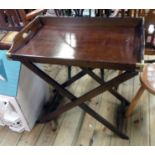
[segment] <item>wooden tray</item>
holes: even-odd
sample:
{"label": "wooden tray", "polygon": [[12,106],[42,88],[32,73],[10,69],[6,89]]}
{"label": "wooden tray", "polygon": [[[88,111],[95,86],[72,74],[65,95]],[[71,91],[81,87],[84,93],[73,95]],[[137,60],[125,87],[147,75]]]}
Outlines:
{"label": "wooden tray", "polygon": [[127,70],[132,70],[138,67],[137,62],[139,64],[143,60],[144,46],[143,19],[139,18],[112,18],[108,19],[104,18],[95,18],[83,17],[79,18],[65,17],[39,17],[34,20],[28,25],[17,35],[11,48],[8,54],[9,57],[15,60],[24,61],[30,61],[34,62],[55,64],[66,65],[70,65],[83,67],[100,68],[118,69]]}

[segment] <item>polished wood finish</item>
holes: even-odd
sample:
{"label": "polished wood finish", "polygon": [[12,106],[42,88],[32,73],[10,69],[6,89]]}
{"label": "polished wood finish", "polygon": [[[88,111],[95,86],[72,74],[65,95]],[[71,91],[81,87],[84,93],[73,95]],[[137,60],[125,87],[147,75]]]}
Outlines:
{"label": "polished wood finish", "polygon": [[[131,102],[131,104],[128,108],[125,115],[128,117],[132,114],[135,109],[136,105],[138,104],[139,100],[143,93],[145,89],[149,91],[150,93],[155,94],[155,86],[154,88],[155,82],[155,76],[154,74],[155,70],[155,66],[154,64],[150,64],[150,65],[145,66],[143,72],[140,74],[141,86],[135,96]],[[140,13],[136,15],[146,18],[145,19],[145,54],[150,55],[154,55],[155,53],[155,18],[155,10],[151,9],[147,12],[149,13],[144,12],[144,10],[130,10],[130,12],[138,12]],[[155,60],[145,60],[145,62],[149,62],[150,63],[155,62]],[[152,33],[150,30],[150,25],[152,25]],[[134,15],[133,17],[135,17]]]}
{"label": "polished wood finish", "polygon": [[[83,15],[84,9],[54,9],[56,16],[67,16],[80,17],[78,16],[82,17]],[[71,74],[72,72],[72,67],[70,66],[68,66],[68,78],[69,80],[72,76]],[[89,18],[91,15],[91,9],[89,9]],[[103,76],[102,72],[101,75],[102,76]]]}
{"label": "polished wood finish", "polygon": [[[119,69],[132,70],[136,68],[136,63],[140,63],[143,58],[143,46],[144,48],[143,39],[144,39],[143,32],[143,23],[142,19],[114,19],[92,18],[67,18],[39,17],[32,23],[27,26],[18,34],[12,47],[10,51],[10,57],[17,60],[22,59],[28,59],[37,62],[58,64],[67,65],[73,65],[83,67],[89,67],[94,68],[99,67],[115,69]],[[28,42],[27,36],[32,36],[32,40]],[[19,47],[23,44],[27,43],[26,46]],[[23,38],[24,33],[27,37]],[[17,45],[20,44],[20,46]]]}
{"label": "polished wood finish", "polygon": [[[154,55],[155,53],[155,10],[151,9],[147,10],[149,11],[147,13],[146,10],[142,9],[126,9],[128,10],[122,9],[120,13],[121,17],[125,18],[126,17],[136,18],[139,17],[144,18],[145,40],[145,55]],[[144,60],[144,62],[148,63],[152,63],[155,62],[155,60],[153,59],[146,60],[148,59]],[[150,25],[152,25],[152,27],[150,30]],[[120,73],[122,72],[121,70]]]}
{"label": "polished wood finish", "polygon": [[[155,10],[149,10],[148,14],[145,16],[145,30],[146,28],[145,33],[146,36],[145,39],[146,37],[145,42],[146,42],[145,45],[146,46],[145,51],[146,54],[149,55],[155,54]],[[150,25],[152,25],[154,30],[152,32],[148,32],[150,31]]]}
{"label": "polished wood finish", "polygon": [[[144,9],[126,9],[128,10],[122,9],[120,12],[120,16],[124,18],[127,17],[135,18],[140,17],[141,17],[145,19],[144,25],[145,29],[145,54],[148,55],[154,55],[155,53],[155,28],[154,30],[155,26],[155,10],[153,9],[149,9],[148,12]],[[150,25],[152,25],[152,33],[150,30]]]}
{"label": "polished wood finish", "polygon": [[[66,97],[71,100],[69,103],[59,106],[53,111],[47,113],[45,112],[39,122],[46,122],[54,119],[61,114],[77,106],[78,106],[90,115],[108,128],[122,138],[127,139],[129,138],[120,129],[116,127],[88,106],[87,106],[85,102],[94,97],[106,91],[110,91],[113,95],[123,102],[123,105],[128,105],[128,101],[112,88],[130,79],[138,74],[139,64],[143,58],[143,20],[141,19],[114,19],[92,18],[67,18],[39,17],[33,21],[20,32],[15,39],[12,48],[9,50],[8,57],[20,61],[32,71],[55,88],[57,92],[64,97]],[[61,84],[47,74],[34,64],[35,62],[65,65],[70,65],[83,67],[82,70],[96,80],[100,85],[79,97],[74,95],[64,87],[65,83]],[[92,72],[92,68],[97,68],[120,69],[126,70],[125,72],[105,82]],[[81,77],[83,75],[77,75],[78,78],[74,77],[67,81],[73,82]]]}

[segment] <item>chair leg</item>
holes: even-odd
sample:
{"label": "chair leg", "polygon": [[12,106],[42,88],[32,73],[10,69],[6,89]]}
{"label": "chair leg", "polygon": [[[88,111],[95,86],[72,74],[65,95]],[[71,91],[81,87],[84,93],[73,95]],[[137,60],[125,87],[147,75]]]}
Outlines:
{"label": "chair leg", "polygon": [[125,114],[126,117],[129,117],[134,110],[136,106],[137,105],[139,100],[145,89],[143,86],[141,86],[135,96],[132,100],[131,103],[128,108]]}
{"label": "chair leg", "polygon": [[71,66],[68,66],[68,79],[71,79]]}

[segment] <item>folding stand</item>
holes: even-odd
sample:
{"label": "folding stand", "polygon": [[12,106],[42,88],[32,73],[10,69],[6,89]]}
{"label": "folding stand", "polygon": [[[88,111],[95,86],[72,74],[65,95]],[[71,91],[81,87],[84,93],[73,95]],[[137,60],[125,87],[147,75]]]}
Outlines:
{"label": "folding stand", "polygon": [[[31,62],[24,62],[22,63],[26,66],[32,71],[48,83],[52,85],[62,96],[66,97],[72,101],[56,109],[54,112],[48,113],[44,116],[41,118],[39,122],[41,123],[49,121],[55,118],[59,115],[77,106],[78,106],[94,118],[101,123],[111,130],[116,134],[122,138],[124,139],[128,139],[128,136],[127,136],[119,130],[104,118],[84,103],[86,101],[106,91],[108,91],[112,94],[118,99],[122,102],[126,102],[126,107],[129,103],[126,99],[113,89],[113,87],[114,87],[137,75],[138,72],[129,72],[127,71],[116,77],[106,82],[102,81],[102,79],[98,77],[95,73],[93,73],[91,69],[84,69],[83,67],[82,71],[63,84],[60,84],[52,78],[45,73],[34,64]],[[65,90],[65,86],[67,86],[73,82],[74,82],[80,78],[81,77],[85,75],[86,74],[88,74],[89,75],[101,85],[91,90],[85,94],[79,97],[78,98],[66,89]]]}

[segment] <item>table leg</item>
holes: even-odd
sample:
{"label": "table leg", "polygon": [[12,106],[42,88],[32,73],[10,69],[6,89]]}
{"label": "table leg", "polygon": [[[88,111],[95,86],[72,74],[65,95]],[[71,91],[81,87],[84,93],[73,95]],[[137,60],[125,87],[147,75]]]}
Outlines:
{"label": "table leg", "polygon": [[[114,89],[110,89],[109,92],[113,95],[122,102],[121,103],[117,108],[116,113],[116,124],[117,128],[121,130],[123,128],[124,120],[124,115],[127,108],[130,104],[129,101],[128,101],[121,95],[115,90]],[[99,83],[102,84],[106,83],[94,73],[90,70],[85,68],[83,68],[84,71]],[[122,72],[118,75],[120,75],[124,72]],[[136,76],[136,71],[135,74]],[[138,75],[138,72],[137,73]]]}
{"label": "table leg", "polygon": [[[89,75],[95,80],[99,83],[102,84],[106,83],[93,72],[92,71],[92,70],[84,68],[82,68],[84,72],[85,72]],[[131,103],[121,95],[115,90],[114,89],[110,89],[109,92],[122,102],[124,102],[126,105],[127,106]],[[119,75],[121,75],[120,73]],[[136,72],[135,73],[136,75]],[[138,72],[137,73],[138,75]]]}
{"label": "table leg", "polygon": [[[64,87],[64,88],[70,85],[74,82],[82,77],[87,74],[86,72],[82,71],[73,76],[68,80],[61,85]],[[54,92],[57,90],[55,89],[52,91]]]}
{"label": "table leg", "polygon": [[71,66],[68,66],[68,79],[72,78],[71,77],[71,70],[72,70]]}
{"label": "table leg", "polygon": [[[58,83],[37,67],[37,66],[30,62],[23,62],[28,68],[39,76],[43,79],[48,83],[52,85],[58,90],[60,94],[70,99],[72,102],[69,103],[58,109],[52,113],[46,115],[43,119],[43,121],[48,121],[61,114],[64,112],[69,110],[78,105],[93,117],[97,120],[99,121],[106,126],[115,133],[122,138],[127,139],[128,137],[107,121],[105,121],[105,119],[85,104],[83,103],[86,101],[91,98],[96,96],[105,91],[110,89],[114,86],[119,84],[135,76],[135,72],[126,72],[110,80],[105,83],[100,85],[99,87],[95,88],[82,96],[78,98],[76,97],[67,90],[65,89]],[[108,125],[109,123],[111,125]],[[106,123],[108,122],[108,124]]]}
{"label": "table leg", "polygon": [[100,69],[101,78],[104,82],[104,69]]}

